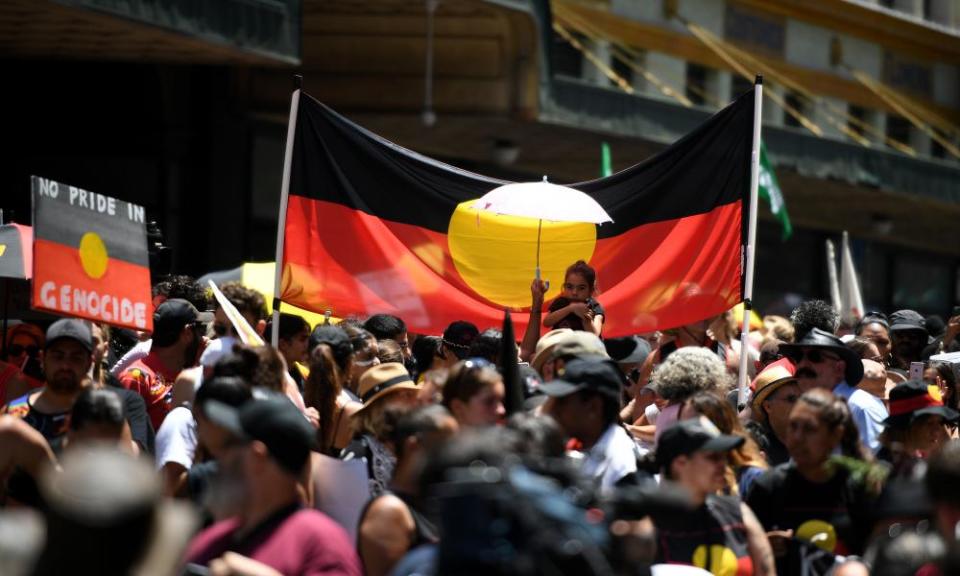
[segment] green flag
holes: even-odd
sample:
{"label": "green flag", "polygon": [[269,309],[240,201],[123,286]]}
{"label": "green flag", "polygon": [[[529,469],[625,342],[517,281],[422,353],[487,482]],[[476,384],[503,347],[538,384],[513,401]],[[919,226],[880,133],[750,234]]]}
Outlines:
{"label": "green flag", "polygon": [[774,172],[767,156],[765,144],[761,143],[758,185],[758,193],[759,197],[766,199],[774,216],[782,223],[782,240],[787,240],[792,234],[792,226],[786,209],[785,202]]}
{"label": "green flag", "polygon": [[602,142],[601,149],[601,177],[606,177],[613,174],[611,154],[609,144],[606,142]]}

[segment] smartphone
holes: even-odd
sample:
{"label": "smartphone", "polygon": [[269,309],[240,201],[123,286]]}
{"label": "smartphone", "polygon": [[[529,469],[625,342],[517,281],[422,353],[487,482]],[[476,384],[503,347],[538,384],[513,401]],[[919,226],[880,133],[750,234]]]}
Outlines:
{"label": "smartphone", "polygon": [[924,366],[924,362],[911,362],[909,370],[909,380],[921,381],[923,380]]}

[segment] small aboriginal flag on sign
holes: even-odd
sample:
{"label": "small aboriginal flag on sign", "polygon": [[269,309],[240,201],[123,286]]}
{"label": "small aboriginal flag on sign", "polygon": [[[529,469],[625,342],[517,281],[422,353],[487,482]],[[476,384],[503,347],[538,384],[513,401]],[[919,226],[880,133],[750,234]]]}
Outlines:
{"label": "small aboriginal flag on sign", "polygon": [[34,212],[33,307],[54,313],[146,331],[152,330],[151,286],[144,209],[140,206],[76,187],[34,176],[31,180]]}
{"label": "small aboriginal flag on sign", "polygon": [[[305,94],[301,96],[296,114],[285,220],[280,299],[306,309],[341,316],[382,312],[400,315],[414,331],[437,334],[453,320],[469,320],[482,327],[499,325],[505,307],[520,310],[530,305],[530,287],[535,267],[539,220],[479,212],[472,207],[475,200],[506,182],[466,172],[405,149],[363,129]],[[604,335],[615,336],[679,326],[722,313],[742,300],[742,252],[747,222],[754,97],[752,90],[657,156],[611,176],[571,186],[593,197],[614,220],[601,226],[571,222],[543,222],[540,267],[551,286],[547,299],[558,296],[566,267],[583,258],[596,268],[601,290],[598,299],[605,309]],[[526,324],[528,316],[521,312],[514,316],[519,324]]]}

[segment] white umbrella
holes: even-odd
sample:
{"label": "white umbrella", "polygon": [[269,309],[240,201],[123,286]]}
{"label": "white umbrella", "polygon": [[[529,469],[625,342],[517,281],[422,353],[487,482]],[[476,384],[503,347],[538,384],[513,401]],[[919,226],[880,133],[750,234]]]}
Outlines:
{"label": "white umbrella", "polygon": [[540,280],[540,241],[543,220],[565,222],[581,222],[599,224],[613,221],[601,205],[588,195],[576,189],[549,183],[545,176],[542,182],[513,183],[501,186],[487,193],[472,204],[475,209],[506,215],[533,218],[538,219],[536,279]]}

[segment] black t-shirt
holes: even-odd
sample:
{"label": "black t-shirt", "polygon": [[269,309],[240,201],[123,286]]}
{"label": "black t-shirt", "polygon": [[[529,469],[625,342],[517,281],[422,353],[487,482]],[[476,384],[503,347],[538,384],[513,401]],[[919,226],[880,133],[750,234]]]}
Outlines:
{"label": "black t-shirt", "polygon": [[[817,546],[835,555],[859,554],[863,552],[871,523],[870,510],[872,500],[863,486],[852,481],[848,471],[839,467],[832,478],[823,484],[807,481],[791,462],[771,469],[755,481],[746,501],[766,530],[793,530],[795,538],[808,540],[816,536],[821,540]],[[801,548],[799,544],[789,546],[788,555],[777,559],[778,574],[799,574]]]}
{"label": "black t-shirt", "polygon": [[[575,330],[585,330],[582,320],[578,315],[571,313],[566,316],[555,324],[552,328],[569,328]],[[605,312],[601,304],[593,298],[588,298],[585,302],[592,313],[594,317],[601,316],[605,316]],[[548,312],[554,312],[569,305],[574,302],[568,298],[562,296],[555,299],[549,306]]]}
{"label": "black t-shirt", "polygon": [[674,514],[654,515],[653,520],[657,530],[657,559],[658,563],[693,565],[716,574],[727,574],[739,576],[748,576],[754,573],[753,563],[748,550],[746,529],[743,520],[739,497],[710,495],[700,507],[686,514]]}
{"label": "black t-shirt", "polygon": [[155,432],[150,419],[147,414],[145,401],[141,395],[134,391],[123,388],[118,379],[110,373],[106,381],[112,391],[118,394],[123,403],[124,415],[130,427],[133,440],[145,451],[150,454],[154,453]]}

